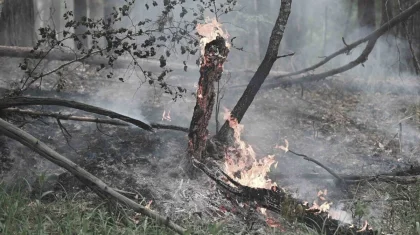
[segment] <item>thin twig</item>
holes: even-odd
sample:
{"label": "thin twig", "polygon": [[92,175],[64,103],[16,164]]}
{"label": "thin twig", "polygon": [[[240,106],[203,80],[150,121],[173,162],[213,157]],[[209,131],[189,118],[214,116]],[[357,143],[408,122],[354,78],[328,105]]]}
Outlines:
{"label": "thin twig", "polygon": [[310,161],[321,167],[327,171],[341,182],[343,183],[346,181],[342,178],[332,170],[324,165],[318,161],[306,155],[294,152],[293,150],[288,149],[288,153],[289,152],[293,154],[304,158],[305,160]]}

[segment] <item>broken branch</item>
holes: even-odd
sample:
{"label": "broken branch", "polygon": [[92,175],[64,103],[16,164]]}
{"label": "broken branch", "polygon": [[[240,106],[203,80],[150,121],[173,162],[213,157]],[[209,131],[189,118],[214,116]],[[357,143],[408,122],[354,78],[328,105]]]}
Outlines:
{"label": "broken branch", "polygon": [[277,56],[277,59],[282,58],[289,57],[295,55],[295,53],[289,53],[289,54]]}
{"label": "broken branch", "polygon": [[45,144],[26,132],[1,119],[0,120],[0,132],[9,137],[21,143],[45,158],[70,172],[83,182],[100,196],[106,196],[129,207],[135,211],[143,214],[170,228],[179,234],[184,234],[187,230],[173,222],[167,217],[162,216],[156,212],[149,209],[139,204],[119,193],[99,179],[65,157],[56,152]]}

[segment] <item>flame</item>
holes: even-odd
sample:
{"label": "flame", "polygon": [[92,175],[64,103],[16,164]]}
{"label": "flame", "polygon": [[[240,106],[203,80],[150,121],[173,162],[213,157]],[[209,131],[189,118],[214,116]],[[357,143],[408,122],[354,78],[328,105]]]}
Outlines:
{"label": "flame", "polygon": [[[228,175],[240,184],[251,187],[271,189],[278,186],[267,177],[267,173],[269,172],[272,165],[275,164],[275,168],[278,165],[274,158],[274,155],[269,155],[258,160],[254,151],[251,145],[248,144],[240,138],[245,126],[238,123],[238,119],[232,117],[230,112],[225,107],[224,119],[228,121],[230,126],[234,131],[234,147],[228,148],[225,157],[225,173]],[[261,213],[266,216],[266,222],[269,227],[281,227],[280,223],[275,219],[268,216],[266,208],[257,208]]]}
{"label": "flame", "polygon": [[225,119],[229,121],[229,125],[234,131],[234,138],[235,142],[233,147],[228,148],[225,158],[225,172],[236,181],[245,186],[270,189],[274,186],[278,185],[267,178],[267,174],[270,170],[271,166],[276,163],[273,155],[269,155],[258,160],[254,151],[251,145],[247,144],[245,141],[241,140],[241,133],[243,132],[244,126],[238,123],[237,118],[232,118],[229,111],[225,109]]}
{"label": "flame", "polygon": [[[204,54],[205,45],[210,42],[216,39],[217,36],[220,36],[228,40],[229,36],[229,35],[226,31],[222,29],[222,24],[217,21],[217,19],[213,18],[214,19],[207,18],[204,24],[197,24],[196,27],[197,32],[202,38],[200,39],[201,55],[205,55]],[[227,43],[226,44],[226,45],[229,49],[230,45],[231,44]]]}
{"label": "flame", "polygon": [[170,122],[171,120],[170,111],[170,109],[167,113],[166,110],[164,110],[162,116],[162,121],[166,121],[165,120]]}

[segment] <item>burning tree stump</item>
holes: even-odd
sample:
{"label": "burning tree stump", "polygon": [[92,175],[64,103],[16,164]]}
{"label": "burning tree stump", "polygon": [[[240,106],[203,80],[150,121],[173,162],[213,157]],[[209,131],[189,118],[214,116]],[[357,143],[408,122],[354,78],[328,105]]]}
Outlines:
{"label": "burning tree stump", "polygon": [[214,83],[220,80],[223,70],[223,65],[229,52],[225,39],[221,36],[217,36],[216,39],[206,44],[202,58],[200,68],[200,77],[196,96],[197,96],[196,106],[195,106],[189,132],[188,157],[189,160],[186,167],[187,173],[191,176],[193,176],[196,170],[192,163],[192,159],[202,160],[206,148],[206,144],[209,133],[207,129],[215,101],[215,88]]}

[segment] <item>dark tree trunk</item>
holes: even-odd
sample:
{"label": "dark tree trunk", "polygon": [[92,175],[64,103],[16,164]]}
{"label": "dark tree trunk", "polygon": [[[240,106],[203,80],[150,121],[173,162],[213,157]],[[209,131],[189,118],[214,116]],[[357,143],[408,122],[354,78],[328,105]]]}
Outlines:
{"label": "dark tree trunk", "polygon": [[34,5],[33,0],[5,0],[3,4],[0,20],[0,45],[19,46],[33,46],[35,41],[35,30]]}
{"label": "dark tree trunk", "polygon": [[[251,80],[246,89],[234,108],[231,113],[231,117],[237,119],[240,123],[247,110],[253,101],[261,86],[264,82],[278,56],[278,51],[291,10],[292,0],[282,0],[279,14],[274,26],[272,32],[266,54],[262,62],[254,75]],[[226,121],[219,132],[217,134],[216,138],[222,142],[229,143],[233,132],[229,125],[229,121]]]}
{"label": "dark tree trunk", "polygon": [[[87,0],[74,0],[74,17],[75,21],[81,21],[83,17],[87,17],[88,16],[87,12],[88,8],[87,4]],[[83,37],[82,34],[86,32],[86,27],[79,25],[75,30],[75,34],[78,35],[78,40],[75,41],[75,48],[87,48],[88,46],[88,42],[87,37]]]}
{"label": "dark tree trunk", "polygon": [[195,106],[189,132],[188,159],[186,167],[186,171],[190,177],[194,177],[196,171],[192,164],[191,160],[196,159],[201,161],[205,150],[208,137],[208,132],[207,127],[212,114],[213,108],[215,101],[215,88],[214,83],[220,80],[223,70],[223,65],[230,50],[226,46],[226,42],[221,36],[216,39],[209,43],[205,46],[205,50],[200,67],[200,77],[198,85],[196,106]]}
{"label": "dark tree trunk", "polygon": [[375,0],[358,0],[358,15],[359,23],[362,28],[366,27],[370,29],[375,29],[376,25],[375,8]]}

